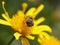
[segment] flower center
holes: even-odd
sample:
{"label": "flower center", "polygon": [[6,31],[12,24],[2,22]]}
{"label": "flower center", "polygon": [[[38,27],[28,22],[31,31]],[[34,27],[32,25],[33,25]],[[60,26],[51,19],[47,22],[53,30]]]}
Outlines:
{"label": "flower center", "polygon": [[28,16],[24,17],[26,16],[17,15],[12,18],[12,23],[11,21],[12,25],[12,26],[14,30],[15,31],[19,32],[19,33],[23,35],[21,36],[25,36],[31,34],[32,29],[31,31],[32,27],[33,29],[34,22],[33,18],[30,16]]}
{"label": "flower center", "polygon": [[26,23],[28,27],[30,27],[34,25],[33,18],[29,16],[27,16],[26,19]]}

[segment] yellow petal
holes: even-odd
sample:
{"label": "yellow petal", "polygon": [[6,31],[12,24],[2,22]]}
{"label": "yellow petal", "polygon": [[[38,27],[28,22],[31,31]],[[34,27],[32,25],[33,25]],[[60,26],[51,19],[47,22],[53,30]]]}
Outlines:
{"label": "yellow petal", "polygon": [[36,38],[33,36],[30,35],[26,36],[28,39],[34,40]]}
{"label": "yellow petal", "polygon": [[2,7],[5,13],[6,14],[1,15],[6,19],[7,18],[9,19],[8,22],[10,19],[10,18],[7,11],[6,10],[4,6],[5,2],[3,0],[2,2]]}
{"label": "yellow petal", "polygon": [[50,39],[50,35],[48,33],[44,32],[42,32],[43,37],[49,40]]}
{"label": "yellow petal", "polygon": [[8,22],[4,20],[0,19],[0,24],[11,26],[12,25]]}
{"label": "yellow petal", "polygon": [[[44,40],[44,38],[41,37],[41,38],[39,38],[37,40],[41,44],[42,43],[42,39]],[[43,38],[41,39],[41,38]]]}
{"label": "yellow petal", "polygon": [[22,4],[23,12],[25,12],[28,5],[27,3],[24,3]]}
{"label": "yellow petal", "polygon": [[51,32],[52,32],[52,30],[49,26],[45,25],[41,25],[36,27],[32,30],[32,34],[39,34],[39,33],[44,31]]}
{"label": "yellow petal", "polygon": [[15,39],[18,40],[21,35],[20,33],[16,32],[15,34],[14,32]]}
{"label": "yellow petal", "polygon": [[26,14],[26,16],[32,16],[32,15],[36,9],[37,8],[32,8],[28,10]]}
{"label": "yellow petal", "polygon": [[17,12],[17,16],[18,14],[20,18],[21,16],[21,18],[24,17],[24,12],[20,10]]}
{"label": "yellow petal", "polygon": [[41,12],[44,7],[44,5],[42,3],[36,10],[33,14],[32,17],[35,18],[37,14]]}
{"label": "yellow petal", "polygon": [[41,34],[43,33],[41,33],[38,38],[37,40],[40,44],[42,41],[43,38],[44,40],[44,36]]}
{"label": "yellow petal", "polygon": [[60,45],[59,42],[60,41],[55,38],[51,36],[51,38],[49,40],[45,38],[41,39],[38,39],[42,41],[40,43],[40,41],[38,42],[42,45]]}
{"label": "yellow petal", "polygon": [[43,34],[43,31],[39,36],[37,40],[39,43],[42,43],[42,39],[45,39],[43,38],[48,39],[46,38],[45,37]]}
{"label": "yellow petal", "polygon": [[6,19],[8,21],[12,20],[9,18],[10,17],[5,14],[2,14],[2,17]]}
{"label": "yellow petal", "polygon": [[22,45],[30,45],[27,39],[23,37],[21,39]]}
{"label": "yellow petal", "polygon": [[49,40],[50,39],[50,35],[49,34],[45,32],[41,32],[39,35],[40,40],[41,39],[45,38]]}
{"label": "yellow petal", "polygon": [[39,38],[36,40],[40,43],[42,43],[42,40]]}
{"label": "yellow petal", "polygon": [[[18,23],[22,22],[24,20],[24,17],[25,15],[24,15],[24,12],[20,10],[17,12],[17,15],[16,15],[18,20],[20,20],[20,22],[18,22]],[[18,16],[17,16],[18,15]],[[16,19],[16,18],[15,19]],[[19,18],[19,19],[18,18]]]}
{"label": "yellow petal", "polygon": [[38,35],[38,38],[42,39],[41,38],[43,39],[44,37],[42,33],[44,32],[40,32]]}
{"label": "yellow petal", "polygon": [[39,19],[34,21],[34,24],[35,26],[43,22],[45,19],[46,18],[43,17],[39,18]]}

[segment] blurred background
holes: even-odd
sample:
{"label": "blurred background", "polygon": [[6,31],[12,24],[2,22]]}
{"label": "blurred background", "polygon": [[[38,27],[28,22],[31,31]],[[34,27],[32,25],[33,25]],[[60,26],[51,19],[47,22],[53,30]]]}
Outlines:
{"label": "blurred background", "polygon": [[[42,23],[40,24],[46,24],[50,26],[53,30],[54,31],[50,34],[58,38],[59,40],[60,38],[60,0],[4,0],[5,2],[6,3],[5,6],[6,9],[9,14],[10,18],[11,17],[15,14],[16,14],[17,11],[21,9],[22,9],[21,3],[22,4],[24,2],[28,3],[28,5],[29,5],[27,10],[32,7],[36,7],[40,5],[40,4],[44,4],[45,6],[43,10],[42,9],[41,14],[40,12],[36,18],[38,18],[42,16],[43,16],[47,19]],[[12,27],[5,26],[0,24],[0,45],[19,45],[18,41],[19,43],[19,41],[20,40],[16,41],[13,36],[13,32],[11,28]],[[2,2],[3,0],[0,0],[0,19],[3,19],[1,15],[1,14],[5,12],[3,10],[2,7]],[[36,43],[35,39],[34,42],[30,40],[29,40],[31,44],[32,45],[36,45],[34,44],[39,45],[37,41]],[[21,44],[21,43],[20,42],[20,44]]]}

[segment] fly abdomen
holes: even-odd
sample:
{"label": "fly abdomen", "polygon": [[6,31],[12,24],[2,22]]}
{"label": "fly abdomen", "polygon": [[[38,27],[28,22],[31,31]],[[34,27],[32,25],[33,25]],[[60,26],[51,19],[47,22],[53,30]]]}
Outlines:
{"label": "fly abdomen", "polygon": [[26,16],[26,22],[27,26],[31,27],[32,26],[34,25],[33,18],[28,16],[27,18]]}

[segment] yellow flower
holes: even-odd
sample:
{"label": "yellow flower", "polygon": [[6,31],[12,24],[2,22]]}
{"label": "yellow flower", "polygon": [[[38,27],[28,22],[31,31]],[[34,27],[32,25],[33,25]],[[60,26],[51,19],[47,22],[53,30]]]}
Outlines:
{"label": "yellow flower", "polygon": [[[44,17],[40,17],[39,19],[35,20],[35,18],[39,12],[41,12],[44,7],[44,5],[42,4],[38,6],[38,8],[33,7],[31,8],[25,13],[26,9],[28,5],[25,3],[22,4],[22,10],[20,10],[11,18],[10,18],[8,13],[7,12],[4,7],[5,2],[3,0],[2,5],[3,9],[5,12],[5,14],[2,14],[2,16],[5,20],[0,19],[0,24],[11,26],[14,31],[15,31],[14,35],[17,41],[21,35],[22,36],[21,41],[23,45],[30,45],[27,39],[26,38],[33,40],[34,40],[35,37],[30,34],[36,35],[40,35],[39,36],[42,34],[47,34],[43,31],[52,32],[52,29],[47,25],[42,25],[38,26],[38,24],[43,22],[45,19]],[[46,35],[41,35],[44,36]]]}
{"label": "yellow flower", "polygon": [[38,42],[42,45],[60,45],[60,40],[59,40],[56,38],[52,36],[51,36],[49,40],[45,39],[46,38],[42,39],[41,38],[42,42]]}

